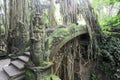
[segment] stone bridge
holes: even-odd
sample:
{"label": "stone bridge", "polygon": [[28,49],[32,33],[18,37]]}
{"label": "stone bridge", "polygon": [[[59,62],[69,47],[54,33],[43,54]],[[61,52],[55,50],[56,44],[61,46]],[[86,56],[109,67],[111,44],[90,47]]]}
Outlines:
{"label": "stone bridge", "polygon": [[86,35],[84,34],[88,35],[85,37],[89,37],[87,29],[88,28],[84,25],[78,25],[72,24],[67,27],[63,28],[58,28],[52,32],[48,38],[47,39],[47,44],[46,53],[51,55],[49,56],[51,57],[57,55],[58,52],[65,44],[74,39],[77,37],[81,36],[82,35]]}
{"label": "stone bridge", "polygon": [[51,36],[48,37],[48,43],[49,47],[47,48],[47,52],[45,53],[49,54],[50,61],[51,60],[54,64],[54,66],[52,68],[52,74],[58,75],[61,79],[62,80],[78,80],[82,79],[84,80],[88,80],[90,75],[90,71],[94,68],[91,68],[95,65],[92,65],[89,61],[90,56],[88,52],[89,51],[88,49],[90,45],[90,39],[87,29],[87,27],[82,25],[75,25],[73,24],[68,27],[64,28],[60,28],[54,31],[51,35]]}

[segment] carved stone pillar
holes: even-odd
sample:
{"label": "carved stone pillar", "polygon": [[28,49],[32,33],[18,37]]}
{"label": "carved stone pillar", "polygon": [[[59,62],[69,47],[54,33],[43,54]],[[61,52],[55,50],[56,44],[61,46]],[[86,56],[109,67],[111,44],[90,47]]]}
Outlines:
{"label": "carved stone pillar", "polygon": [[45,31],[45,27],[43,26],[42,17],[41,18],[40,14],[35,14],[35,15],[32,20],[32,25],[33,25],[31,29],[32,32],[31,37],[31,44],[32,42],[31,47],[31,54],[32,62],[36,65],[34,66],[38,66],[42,65],[43,59],[43,53],[44,41]]}

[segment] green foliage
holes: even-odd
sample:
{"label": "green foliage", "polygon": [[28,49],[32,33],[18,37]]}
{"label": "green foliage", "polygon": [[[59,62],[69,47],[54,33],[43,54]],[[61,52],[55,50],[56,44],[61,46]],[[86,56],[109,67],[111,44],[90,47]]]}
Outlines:
{"label": "green foliage", "polygon": [[98,77],[96,73],[94,72],[93,71],[90,77],[90,80],[98,80]]}
{"label": "green foliage", "polygon": [[49,75],[51,76],[48,76],[44,79],[47,80],[61,80],[58,76],[54,75]]}
{"label": "green foliage", "polygon": [[[96,12],[98,16],[99,21],[103,21],[109,18],[109,17],[111,17],[111,12],[114,13],[115,10],[115,8],[117,9],[117,7],[118,7],[119,10],[119,6],[117,6],[116,4],[119,4],[120,0],[92,0],[92,6],[93,8]],[[111,10],[114,10],[113,12],[112,11],[110,11],[110,8],[111,8]],[[109,10],[108,12],[106,10]],[[116,6],[116,7],[115,7]]]}
{"label": "green foliage", "polygon": [[107,26],[112,27],[119,27],[120,25],[120,15],[117,15],[117,16],[110,18],[103,23],[101,24],[105,27]]}
{"label": "green foliage", "polygon": [[105,6],[108,5],[116,4],[114,3],[120,2],[120,0],[93,0],[92,2],[92,6],[93,6],[95,10],[99,10]]}
{"label": "green foliage", "polygon": [[112,37],[108,37],[106,38],[102,41],[102,42],[100,46],[101,51],[100,52],[101,54],[99,56],[100,62],[101,62],[99,66],[99,69],[105,73],[106,75],[107,76],[111,78],[112,80],[112,78],[116,79],[116,75],[114,74],[118,74],[118,71],[116,71],[120,69],[119,64],[120,66],[120,39]]}
{"label": "green foliage", "polygon": [[94,2],[106,4],[109,5],[117,3],[115,2],[120,2],[120,0],[97,0]]}
{"label": "green foliage", "polygon": [[110,31],[115,28],[120,27],[120,15],[117,15],[117,16],[110,18],[104,22],[102,23],[101,24],[103,32],[111,34],[111,32]]}
{"label": "green foliage", "polygon": [[120,0],[104,0],[106,4],[113,4],[117,2],[120,2]]}
{"label": "green foliage", "polygon": [[97,55],[97,58],[98,62],[96,68],[97,69],[93,72],[92,72],[91,76],[91,80],[101,80],[101,76],[102,77],[112,80],[118,80],[119,77],[120,79],[120,66],[119,68],[120,62],[120,39],[118,38],[113,37],[109,36],[110,37],[107,37],[103,39],[102,40],[101,44],[99,45],[100,49],[100,54]]}
{"label": "green foliage", "polygon": [[28,78],[30,80],[35,80],[35,76],[30,70],[26,70],[25,73],[26,78]]}

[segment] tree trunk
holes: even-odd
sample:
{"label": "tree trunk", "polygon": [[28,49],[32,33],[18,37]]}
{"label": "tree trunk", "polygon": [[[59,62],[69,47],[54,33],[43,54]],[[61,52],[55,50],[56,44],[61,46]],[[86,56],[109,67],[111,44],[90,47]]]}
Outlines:
{"label": "tree trunk", "polygon": [[7,39],[8,35],[8,17],[7,19],[8,15],[7,9],[8,11],[7,6],[8,8],[7,3],[9,1],[5,0],[4,1],[4,6],[5,18],[4,22],[5,30],[5,39]]}
{"label": "tree trunk", "polygon": [[99,53],[99,42],[100,44],[102,40],[101,40],[104,34],[103,33],[100,27],[97,16],[94,12],[94,11],[90,4],[88,0],[79,0],[80,2],[79,6],[80,4],[80,9],[79,7],[80,11],[80,12],[84,18],[85,19],[89,34],[90,38],[90,42],[89,49],[90,50],[88,54],[90,55],[90,58],[95,58],[96,56],[95,52],[96,53]]}
{"label": "tree trunk", "polygon": [[9,26],[8,41],[8,53],[21,53],[25,48],[26,44],[28,40],[29,33],[28,32],[28,28],[27,24],[28,26],[27,11],[28,7],[27,7],[28,5],[27,0],[11,0],[10,3],[10,10],[9,17],[10,15],[9,20]]}
{"label": "tree trunk", "polygon": [[50,14],[49,15],[50,27],[52,28],[56,26],[57,24],[56,19],[55,21],[54,11],[55,13],[54,8],[54,0],[50,0],[50,5],[49,12]]}
{"label": "tree trunk", "polygon": [[[60,0],[59,3],[60,3],[60,7],[61,9],[60,10],[62,11],[60,11],[63,18],[63,24],[75,23],[76,25],[77,21],[77,9],[78,5],[77,7],[77,1],[75,0]],[[58,2],[58,1],[57,0],[57,2]]]}

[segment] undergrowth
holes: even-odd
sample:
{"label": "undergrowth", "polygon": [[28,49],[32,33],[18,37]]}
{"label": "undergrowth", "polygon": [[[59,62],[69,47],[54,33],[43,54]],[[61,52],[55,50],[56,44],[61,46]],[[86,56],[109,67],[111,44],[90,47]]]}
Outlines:
{"label": "undergrowth", "polygon": [[[98,70],[102,71],[105,75],[107,77],[112,80],[115,79],[115,80],[119,78],[120,78],[120,66],[119,68],[120,64],[120,39],[118,38],[113,37],[109,36],[109,37],[103,39],[103,40],[100,46],[100,53],[102,53],[98,55],[99,64],[97,66]],[[94,75],[93,77],[95,77]]]}

